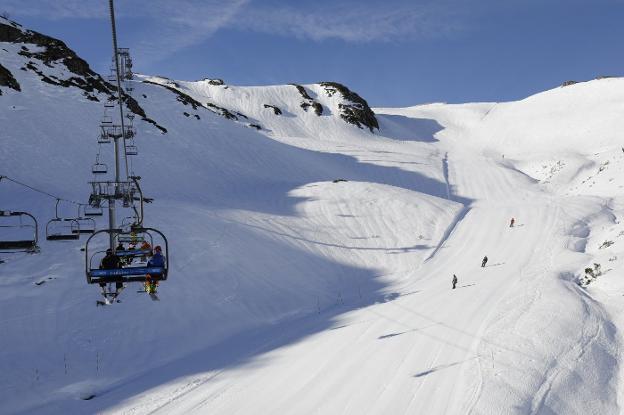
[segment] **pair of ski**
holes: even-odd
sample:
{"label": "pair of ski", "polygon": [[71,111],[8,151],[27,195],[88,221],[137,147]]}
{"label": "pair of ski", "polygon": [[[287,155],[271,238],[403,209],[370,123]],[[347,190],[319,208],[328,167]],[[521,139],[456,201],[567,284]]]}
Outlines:
{"label": "pair of ski", "polygon": [[159,297],[157,296],[155,292],[150,292],[144,290],[140,290],[136,292],[139,293],[148,293],[152,301],[160,301]]}
{"label": "pair of ski", "polygon": [[103,302],[102,300],[97,300],[96,302],[96,306],[100,306],[111,305],[116,301],[117,302],[122,302],[119,300],[117,300],[118,294],[119,296],[120,290],[119,292],[111,293],[103,293],[104,298]]}
{"label": "pair of ski", "polygon": [[115,301],[120,302],[117,298],[125,288],[125,286],[122,286],[114,292],[107,291],[105,287],[102,287],[102,294],[104,298],[104,301],[100,300],[96,300],[96,306],[112,305]]}
{"label": "pair of ski", "polygon": [[[121,301],[116,299],[119,294],[120,293],[111,293],[113,298],[109,300],[108,296],[105,296],[105,301],[99,300],[96,301],[96,306],[101,306],[112,305],[115,301],[119,303]],[[160,301],[159,297],[154,293],[148,293],[152,301]],[[136,292],[140,293],[146,293],[147,291],[142,290]]]}

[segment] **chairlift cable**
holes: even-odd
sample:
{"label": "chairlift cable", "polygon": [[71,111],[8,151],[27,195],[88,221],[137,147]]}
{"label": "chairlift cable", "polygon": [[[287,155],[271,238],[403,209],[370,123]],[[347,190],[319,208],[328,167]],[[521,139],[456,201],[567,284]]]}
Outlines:
{"label": "chairlift cable", "polygon": [[4,178],[5,179],[10,181],[14,183],[27,188],[34,191],[45,195],[54,199],[74,204],[80,204],[80,202],[75,201],[66,199],[52,194],[47,192],[33,187],[10,177],[6,176],[2,175],[4,176],[0,176],[0,180]]}

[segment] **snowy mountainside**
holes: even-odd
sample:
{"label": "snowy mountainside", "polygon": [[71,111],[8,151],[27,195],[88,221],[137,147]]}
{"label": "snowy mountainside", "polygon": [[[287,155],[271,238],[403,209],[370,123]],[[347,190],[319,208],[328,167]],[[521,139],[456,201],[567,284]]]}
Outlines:
{"label": "snowy mountainside", "polygon": [[[453,203],[411,190],[434,187],[442,194],[444,185],[416,173],[382,166],[367,168],[348,155],[328,154],[286,145],[201,107],[192,111],[166,89],[137,81],[134,95],[145,112],[168,132],[144,121],[137,124],[139,156],[133,163],[134,170],[143,177],[143,189],[155,202],[147,207],[147,222],[168,234],[172,248],[171,280],[162,285],[158,306],[128,288],[121,303],[106,311],[94,308],[98,289],[85,283],[81,242],[40,242],[40,255],[2,254],[2,301],[3,351],[0,362],[4,374],[2,384],[3,412],[27,412],[90,411],[79,398],[93,392],[125,391],[133,376],[246,332],[273,327],[281,321],[322,313],[316,331],[332,324],[333,316],[356,306],[382,300],[392,291],[387,282],[403,278],[412,268],[405,262],[394,263],[392,251],[420,262],[427,255],[427,247],[436,244],[458,208]],[[89,190],[87,184],[97,148],[96,139],[104,100],[109,94],[93,92],[100,102],[88,98],[78,85],[64,87],[46,82],[36,72],[19,70],[27,58],[18,54],[22,44],[2,42],[2,63],[20,84],[20,90],[3,89],[0,116],[3,127],[0,154],[0,173],[65,199],[86,202]],[[1,209],[30,211],[38,218],[41,235],[54,213],[55,200],[5,180],[0,183]],[[251,351],[215,359],[220,365],[250,355]],[[75,207],[63,201],[60,206],[60,215],[75,216]],[[68,72],[37,63],[44,74]],[[102,161],[112,165],[109,149],[104,148]],[[399,220],[398,215],[411,212],[414,220]],[[387,228],[395,228],[391,240],[384,236]],[[103,400],[96,404],[101,410],[112,404]],[[346,177],[351,185],[332,180]],[[394,211],[392,222],[383,218]],[[185,110],[198,115],[187,118]],[[385,194],[398,197],[384,200]]]}
{"label": "snowy mountainside", "polygon": [[[332,123],[324,125],[324,131],[333,131],[343,133],[353,131],[336,121],[342,121],[355,126],[368,129],[371,133],[379,128],[377,120],[365,100],[341,84],[327,82],[311,85],[303,85],[293,84],[284,86],[262,87],[240,87],[225,84],[222,80],[207,79],[193,82],[175,81],[160,77],[144,76],[144,81],[165,86],[187,96],[210,108],[220,105],[227,106],[231,119],[241,117],[257,128],[265,128],[277,135],[293,135],[293,130],[299,130],[298,135],[319,136],[319,130],[305,131],[312,124]],[[313,119],[312,117],[320,117],[315,123],[301,121]],[[360,135],[358,132],[351,135]]]}
{"label": "snowy mountainside", "polygon": [[[136,124],[139,155],[131,163],[152,203],[146,207],[147,223],[162,230],[171,241],[171,278],[159,287],[160,302],[153,302],[130,286],[113,307],[95,308],[99,289],[85,284],[82,242],[41,242],[41,254],[0,254],[0,365],[0,413],[283,413],[576,414],[621,412],[621,301],[624,246],[622,174],[624,159],[620,146],[624,79],[606,79],[559,88],[513,103],[438,104],[369,110],[358,99],[330,84],[239,87],[212,80],[187,82],[140,74],[133,79],[133,98],[125,103],[144,112]],[[62,61],[20,54],[24,45],[34,54],[47,51],[23,38],[2,36],[2,23],[26,34],[25,29],[0,21],[0,143],[0,173],[68,200],[87,201],[102,105],[113,90],[97,73],[90,76],[104,88],[85,91],[81,80],[65,86],[43,80],[81,78]],[[54,213],[54,199],[3,179],[0,183],[0,209],[28,210],[38,217],[41,233]],[[603,272],[582,289],[578,280],[597,261]],[[75,206],[61,202],[61,215],[74,215]],[[102,147],[102,160],[111,165],[110,148]],[[457,289],[450,288],[453,273],[460,279]],[[20,69],[31,60],[37,71]],[[360,125],[345,122],[355,113]]]}

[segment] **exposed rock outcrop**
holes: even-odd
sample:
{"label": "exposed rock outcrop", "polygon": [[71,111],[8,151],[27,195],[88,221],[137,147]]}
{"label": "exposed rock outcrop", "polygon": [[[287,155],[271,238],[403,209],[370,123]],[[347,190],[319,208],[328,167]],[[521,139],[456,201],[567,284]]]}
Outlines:
{"label": "exposed rock outcrop", "polygon": [[[0,18],[0,42],[4,42],[22,45],[18,54],[29,60],[21,69],[35,73],[45,83],[65,87],[75,87],[81,89],[86,98],[92,101],[99,101],[98,94],[105,94],[107,99],[116,100],[117,87],[108,83],[98,74],[93,71],[90,66],[63,42],[59,40],[34,31],[24,29],[17,23],[4,18]],[[154,125],[164,133],[166,129],[147,116],[136,100],[123,92],[122,97],[129,110],[136,114],[143,120]],[[64,78],[49,74],[45,68],[57,68],[60,66],[65,67],[71,75]]]}
{"label": "exposed rock outcrop", "polygon": [[300,107],[307,111],[309,107],[312,107],[317,116],[321,116],[323,112],[323,108],[321,104],[313,99],[308,93],[306,89],[302,85],[294,84],[290,84],[296,87],[298,91],[303,98],[303,100],[300,105]]}
{"label": "exposed rock outcrop", "polygon": [[[195,99],[172,86],[165,84],[148,80],[142,82],[159,86],[165,88],[175,94],[176,94],[178,101],[185,105],[190,105],[195,110],[202,108],[222,116],[228,119],[238,121],[240,117],[247,119],[247,116],[239,112],[235,114],[229,110],[209,102],[203,104]],[[195,115],[198,118],[199,120],[199,116]]]}
{"label": "exposed rock outcrop", "polygon": [[[9,70],[0,64],[0,86],[5,86],[9,88],[13,89],[17,91],[21,91],[21,88],[18,82]],[[0,88],[0,95],[2,95],[2,91]]]}
{"label": "exposed rock outcrop", "polygon": [[280,108],[276,106],[268,104],[264,104],[264,108],[269,108],[273,109],[274,114],[277,115],[282,115],[282,112]]}
{"label": "exposed rock outcrop", "polygon": [[321,82],[320,84],[325,90],[328,96],[331,97],[338,92],[347,103],[341,103],[338,105],[341,112],[340,117],[348,123],[356,125],[360,128],[367,127],[372,133],[375,129],[379,129],[379,125],[374,113],[365,100],[356,93],[350,90],[344,85],[334,82]]}

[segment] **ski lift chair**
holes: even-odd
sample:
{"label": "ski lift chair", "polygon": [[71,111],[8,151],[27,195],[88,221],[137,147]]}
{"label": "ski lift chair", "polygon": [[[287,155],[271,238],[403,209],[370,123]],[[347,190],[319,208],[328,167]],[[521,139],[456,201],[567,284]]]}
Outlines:
{"label": "ski lift chair", "polygon": [[75,218],[54,218],[47,223],[46,228],[46,240],[54,241],[71,240],[77,240],[80,236],[80,224]]}
{"label": "ski lift chair", "polygon": [[75,219],[79,225],[79,234],[91,234],[95,232],[96,228],[96,223],[93,218],[85,217],[87,215],[81,215],[81,207],[87,207],[84,205],[78,205],[78,215]]}
{"label": "ski lift chair", "polygon": [[103,210],[101,207],[97,207],[91,206],[87,205],[89,206],[85,206],[84,211],[84,215],[88,217],[101,216],[103,216]]}
{"label": "ski lift chair", "polygon": [[138,151],[136,146],[132,144],[126,146],[126,155],[130,156],[134,156],[138,155]]}
{"label": "ski lift chair", "polygon": [[69,240],[75,240],[80,238],[80,223],[74,218],[61,218],[58,214],[58,206],[61,200],[57,198],[55,209],[55,218],[51,219],[46,225],[46,240],[54,241]]}
{"label": "ski lift chair", "polygon": [[[27,212],[11,211],[0,211],[0,252],[25,252],[32,253],[39,252],[38,241],[38,224],[34,216]],[[24,224],[22,218],[29,218],[31,223]],[[18,222],[14,221],[18,218]]]}
{"label": "ski lift chair", "polygon": [[122,229],[128,229],[133,227],[137,225],[138,219],[136,216],[129,216],[122,219],[121,226]]}
{"label": "ski lift chair", "polygon": [[106,128],[102,128],[102,132],[101,130],[99,137],[98,135],[98,144],[107,144],[111,142],[111,138]]}
{"label": "ski lift chair", "polygon": [[96,228],[96,223],[94,219],[92,218],[83,217],[82,217],[75,218],[79,225],[79,233],[82,234],[91,234],[95,232]]}
{"label": "ski lift chair", "polygon": [[97,175],[101,174],[105,174],[108,173],[108,168],[106,164],[98,162],[100,161],[96,159],[96,163],[92,166],[92,173]]}
{"label": "ski lift chair", "polygon": [[[112,238],[120,241],[125,237],[130,237],[130,231],[124,231],[120,229],[106,229],[98,231],[91,235],[87,241],[85,247],[85,273],[88,284],[111,283],[136,282],[145,282],[148,274],[154,280],[163,281],[167,279],[169,267],[169,251],[168,242],[163,233],[153,228],[136,228],[132,231],[138,234],[149,234],[152,238],[152,241],[155,236],[163,250],[165,261],[165,267],[129,266],[112,269],[98,269],[102,259],[105,255],[105,251],[99,250],[95,251],[95,245],[102,246],[107,241]],[[118,251],[118,256],[120,252],[124,256],[126,251]],[[133,255],[137,252],[132,252],[127,255]]]}

